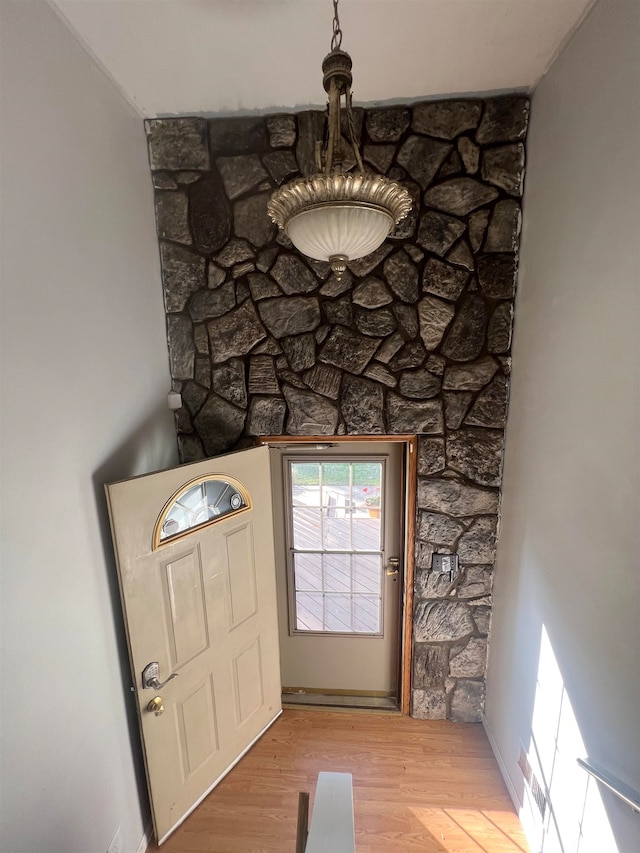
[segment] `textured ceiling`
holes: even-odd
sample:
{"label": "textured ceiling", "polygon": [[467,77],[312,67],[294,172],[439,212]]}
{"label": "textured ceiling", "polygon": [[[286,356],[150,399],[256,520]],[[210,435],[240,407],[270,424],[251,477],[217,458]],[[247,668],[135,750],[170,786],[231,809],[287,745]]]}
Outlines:
{"label": "textured ceiling", "polygon": [[[203,113],[212,114],[287,109],[324,104],[320,65],[330,46],[333,10],[331,0],[49,0],[141,115],[150,116]],[[340,15],[344,37],[343,46],[354,60],[354,102],[375,103],[458,94],[533,89],[593,0],[340,0]]]}

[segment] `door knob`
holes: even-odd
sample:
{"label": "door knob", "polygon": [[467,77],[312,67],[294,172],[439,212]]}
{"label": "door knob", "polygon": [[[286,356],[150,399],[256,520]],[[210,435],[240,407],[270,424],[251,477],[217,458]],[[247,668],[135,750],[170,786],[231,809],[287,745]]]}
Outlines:
{"label": "door knob", "polygon": [[150,662],[144,669],[142,673],[142,685],[143,689],[153,688],[157,691],[161,690],[169,681],[179,676],[177,673],[172,673],[165,681],[160,682],[158,678],[159,672],[159,666],[158,662]]}
{"label": "door knob", "polygon": [[163,715],[165,709],[162,703],[163,701],[161,697],[155,696],[147,705],[147,711],[152,712],[157,716]]}

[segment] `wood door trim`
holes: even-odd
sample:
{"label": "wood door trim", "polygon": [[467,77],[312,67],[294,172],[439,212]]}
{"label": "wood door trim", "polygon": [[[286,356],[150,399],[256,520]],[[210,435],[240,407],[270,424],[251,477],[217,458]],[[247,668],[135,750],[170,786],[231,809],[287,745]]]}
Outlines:
{"label": "wood door trim", "polygon": [[412,639],[415,561],[415,531],[417,496],[417,436],[409,434],[397,434],[393,435],[371,435],[337,436],[330,435],[310,436],[261,436],[256,439],[258,444],[279,446],[302,444],[319,444],[393,442],[404,443],[407,447],[405,506],[405,554],[402,596],[402,623],[400,641],[400,669],[401,686],[399,698],[401,714],[406,715],[410,713],[412,660]]}

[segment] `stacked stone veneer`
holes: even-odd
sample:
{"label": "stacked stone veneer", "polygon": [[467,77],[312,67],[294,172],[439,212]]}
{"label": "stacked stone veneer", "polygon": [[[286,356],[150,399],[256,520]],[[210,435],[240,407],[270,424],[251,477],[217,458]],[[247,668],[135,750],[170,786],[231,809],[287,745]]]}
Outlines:
{"label": "stacked stone veneer", "polygon": [[[365,163],[405,184],[415,200],[415,209],[375,254],[349,264],[349,274],[339,283],[325,264],[302,257],[268,220],[266,206],[270,193],[289,178],[313,172],[313,142],[323,134],[322,112],[243,118],[186,118],[150,120],[146,125],[153,178],[173,383],[184,399],[176,420],[181,459],[188,462],[241,446],[257,435],[419,434],[412,714],[418,717],[478,721],[482,707],[507,397],[528,100],[514,96],[493,99],[428,102],[408,106],[355,111]],[[432,552],[458,552],[461,569],[454,579],[430,572]]]}

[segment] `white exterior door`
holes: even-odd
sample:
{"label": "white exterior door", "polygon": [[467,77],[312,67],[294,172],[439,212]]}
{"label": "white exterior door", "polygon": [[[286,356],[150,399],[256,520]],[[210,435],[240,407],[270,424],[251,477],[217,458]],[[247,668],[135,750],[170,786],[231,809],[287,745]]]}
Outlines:
{"label": "white exterior door", "polygon": [[[106,486],[156,837],[161,844],[281,713],[281,690],[271,497],[269,448],[260,447]],[[143,670],[152,662],[158,662],[157,686],[143,687]],[[208,496],[208,484],[213,484],[214,497]]]}

